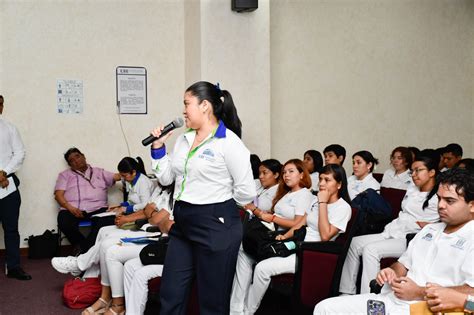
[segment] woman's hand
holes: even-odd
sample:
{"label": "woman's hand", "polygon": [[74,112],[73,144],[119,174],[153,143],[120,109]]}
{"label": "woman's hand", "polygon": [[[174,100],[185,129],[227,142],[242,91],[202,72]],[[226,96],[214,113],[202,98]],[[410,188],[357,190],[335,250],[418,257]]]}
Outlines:
{"label": "woman's hand", "polygon": [[[173,134],[173,131],[171,131],[159,139],[155,140],[152,144],[152,148],[155,149],[161,148],[169,137]],[[150,132],[154,137],[158,138],[161,134],[164,128],[164,124],[159,127],[154,129]]]}
{"label": "woman's hand", "polygon": [[119,214],[121,215],[116,216],[115,221],[115,225],[118,227],[122,226],[124,224],[129,222],[130,220],[126,217],[128,216],[123,215]]}
{"label": "woman's hand", "polygon": [[268,223],[273,222],[274,216],[274,214],[273,214],[262,212],[260,215],[260,219],[263,221],[268,222]]}
{"label": "woman's hand", "polygon": [[242,207],[246,210],[249,210],[253,212],[257,207],[252,203],[250,203],[245,205]]}
{"label": "woman's hand", "polygon": [[329,194],[328,190],[320,190],[317,195],[318,197],[318,202],[321,203],[328,203],[329,198]]}
{"label": "woman's hand", "polygon": [[159,224],[158,225],[159,228],[162,233],[168,234],[172,226],[175,222],[175,221],[167,219],[165,220],[161,220]]}
{"label": "woman's hand", "polygon": [[276,236],[275,239],[278,240],[282,241],[283,240],[287,239],[287,238],[284,234],[280,234]]}

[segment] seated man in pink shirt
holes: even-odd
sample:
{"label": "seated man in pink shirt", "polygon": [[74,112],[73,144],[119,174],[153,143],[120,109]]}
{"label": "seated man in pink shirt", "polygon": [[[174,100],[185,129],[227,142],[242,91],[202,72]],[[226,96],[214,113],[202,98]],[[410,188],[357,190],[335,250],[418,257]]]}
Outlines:
{"label": "seated man in pink shirt", "polygon": [[114,174],[101,168],[93,167],[87,164],[85,156],[76,148],[71,148],[63,155],[70,168],[64,171],[59,174],[56,182],[54,196],[60,207],[58,218],[58,224],[59,228],[65,235],[71,244],[82,252],[86,252],[94,243],[99,229],[103,226],[109,225],[113,225],[115,217],[111,216],[99,218],[96,217],[92,218],[92,226],[90,234],[85,238],[79,231],[78,225],[81,220],[90,219],[92,215],[107,211],[108,206],[107,197],[109,187],[113,186],[121,178],[119,173]]}

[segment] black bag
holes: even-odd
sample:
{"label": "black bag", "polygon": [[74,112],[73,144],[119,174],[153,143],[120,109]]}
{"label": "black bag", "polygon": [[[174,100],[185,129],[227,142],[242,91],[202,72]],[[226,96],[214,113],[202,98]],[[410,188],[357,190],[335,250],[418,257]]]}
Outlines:
{"label": "black bag", "polygon": [[242,245],[245,252],[255,260],[259,261],[259,249],[270,243],[275,241],[275,237],[278,232],[272,231],[262,224],[261,219],[254,217],[244,224],[243,232]]}
{"label": "black bag", "polygon": [[306,233],[306,226],[304,226],[299,229],[294,231],[293,237],[286,239],[282,241],[274,240],[264,245],[258,249],[257,254],[257,261],[259,261],[273,257],[286,257],[296,252],[298,245],[298,243],[304,241]]}
{"label": "black bag", "polygon": [[54,233],[55,230],[46,230],[42,235],[32,236],[34,235],[29,236],[25,241],[28,241],[28,247],[29,245],[28,254],[28,258],[32,259],[51,258],[57,255],[59,248],[60,239],[59,237],[59,233]]}
{"label": "black bag", "polygon": [[157,241],[147,245],[141,250],[139,256],[141,261],[143,265],[160,264],[164,264],[167,249],[168,245],[169,237],[160,237]]}
{"label": "black bag", "polygon": [[385,225],[392,221],[392,209],[389,203],[373,189],[370,188],[358,194],[351,202],[352,207],[356,208],[362,213],[359,216],[359,220],[357,223],[357,228],[355,234],[355,236],[370,234],[381,233],[384,229]]}

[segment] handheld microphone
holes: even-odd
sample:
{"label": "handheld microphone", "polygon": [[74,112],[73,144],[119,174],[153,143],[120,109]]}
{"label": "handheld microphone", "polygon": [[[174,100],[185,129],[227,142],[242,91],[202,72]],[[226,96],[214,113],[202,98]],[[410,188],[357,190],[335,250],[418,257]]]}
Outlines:
{"label": "handheld microphone", "polygon": [[151,135],[146,138],[142,140],[142,145],[146,146],[150,144],[154,141],[164,136],[174,129],[182,127],[184,124],[184,120],[180,117],[178,117],[175,119],[170,123],[164,127],[159,137],[154,137],[156,136]]}

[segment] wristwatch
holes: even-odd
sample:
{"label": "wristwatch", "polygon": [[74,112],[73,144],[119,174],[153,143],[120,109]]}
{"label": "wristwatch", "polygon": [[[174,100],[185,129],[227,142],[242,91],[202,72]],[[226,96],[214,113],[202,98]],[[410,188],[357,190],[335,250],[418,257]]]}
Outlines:
{"label": "wristwatch", "polygon": [[464,311],[466,312],[473,313],[474,311],[474,296],[468,295],[466,301],[464,305]]}

